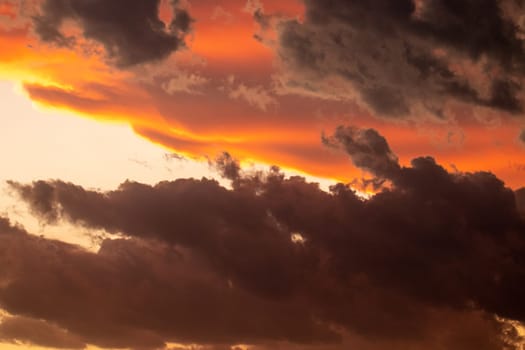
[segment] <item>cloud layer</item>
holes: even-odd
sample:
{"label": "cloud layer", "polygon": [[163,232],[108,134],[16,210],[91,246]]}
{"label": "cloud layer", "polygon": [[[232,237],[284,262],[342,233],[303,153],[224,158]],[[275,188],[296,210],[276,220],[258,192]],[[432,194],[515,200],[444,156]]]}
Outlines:
{"label": "cloud layer", "polygon": [[337,0],[305,0],[306,12],[304,22],[297,19],[282,21],[279,30],[279,53],[285,68],[289,86],[322,96],[340,99],[359,99],[377,114],[389,117],[415,115],[426,113],[442,119],[449,100],[515,113],[522,113],[522,85],[525,72],[525,26],[519,13],[523,13],[523,2],[516,1],[483,0],[479,1],[415,0],[390,1],[376,0],[366,2]]}
{"label": "cloud layer", "polygon": [[[14,182],[10,184],[29,205],[35,214],[48,223],[65,220],[81,226],[130,237],[104,242],[98,254],[84,252],[76,247],[31,236],[4,223],[5,270],[1,277],[0,304],[11,314],[48,320],[89,342],[107,346],[157,346],[165,341],[213,344],[249,343],[264,347],[276,342],[343,347],[362,341],[372,350],[391,343],[393,348],[436,349],[505,349],[520,340],[516,332],[499,318],[525,321],[524,285],[525,221],[520,192],[515,193],[490,173],[449,173],[430,157],[414,158],[410,167],[400,166],[385,139],[373,129],[340,128],[331,136],[326,137],[327,142],[346,151],[355,164],[391,184],[369,199],[362,199],[344,184],[335,185],[328,194],[300,177],[286,178],[276,167],[265,173],[244,173],[228,154],[221,156],[215,164],[233,182],[230,190],[211,180],[181,179],[152,186],[131,182],[123,183],[117,190],[102,193],[59,181],[41,181],[25,185]],[[36,289],[47,301],[33,295]]]}

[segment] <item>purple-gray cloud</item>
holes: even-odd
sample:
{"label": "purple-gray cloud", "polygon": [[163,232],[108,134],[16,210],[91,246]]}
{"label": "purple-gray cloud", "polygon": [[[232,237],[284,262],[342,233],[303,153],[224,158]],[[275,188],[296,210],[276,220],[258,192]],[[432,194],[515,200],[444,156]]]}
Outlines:
{"label": "purple-gray cloud", "polygon": [[[410,167],[401,167],[385,139],[375,131],[341,127],[325,138],[326,142],[347,152],[356,165],[389,182],[389,186],[369,199],[360,198],[347,185],[337,184],[327,193],[300,177],[286,178],[276,167],[265,173],[245,174],[232,157],[224,153],[215,164],[232,182],[232,189],[226,189],[213,180],[180,179],[151,186],[127,181],[114,191],[98,192],[60,181],[39,181],[31,184],[9,183],[44,222],[64,221],[129,237],[105,242],[96,254],[59,242],[34,237],[21,231],[1,234],[5,269],[0,280],[0,305],[11,314],[46,320],[88,342],[104,346],[128,346],[134,343],[153,348],[167,341],[213,344],[251,343],[263,348],[279,342],[309,346],[331,343],[345,349],[349,333],[369,342],[418,349],[519,349],[513,345],[520,338],[496,317],[525,322],[525,303],[521,296],[525,286],[525,222],[520,191],[515,193],[490,173],[449,173],[428,156],[414,159]],[[300,234],[301,243],[291,239]],[[15,231],[8,224],[2,230]]]}
{"label": "purple-gray cloud", "polygon": [[123,67],[159,60],[167,57],[172,53],[184,46],[184,36],[189,32],[192,20],[188,12],[180,7],[178,0],[172,0],[173,20],[167,26],[159,17],[159,10],[160,0],[110,0],[45,0],[41,7],[41,13],[33,18],[35,31],[43,41],[68,46],[74,44],[75,38],[68,36],[61,31],[62,24],[67,20],[72,20],[78,23],[85,38],[94,40],[103,45],[109,57],[115,60],[116,64]]}
{"label": "purple-gray cloud", "polygon": [[296,19],[280,20],[278,48],[288,87],[295,90],[300,87],[306,92],[343,100],[358,99],[379,115],[400,117],[425,113],[442,119],[447,105],[452,101],[518,114],[523,112],[523,98],[522,87],[525,74],[525,27],[520,15],[524,10],[522,1],[478,0],[453,1],[443,0],[402,0],[393,2],[385,0],[359,1],[331,0],[305,0],[306,12],[304,21]]}

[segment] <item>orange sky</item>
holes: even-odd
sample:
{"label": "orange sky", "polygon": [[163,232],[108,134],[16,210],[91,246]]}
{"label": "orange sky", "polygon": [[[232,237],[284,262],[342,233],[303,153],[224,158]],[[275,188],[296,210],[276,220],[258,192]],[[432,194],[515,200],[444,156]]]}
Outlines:
{"label": "orange sky", "polygon": [[[518,294],[525,285],[525,236],[525,36],[525,5],[503,0],[472,1],[420,0],[93,0],[0,0],[0,247],[0,350],[68,348],[100,350],[118,346],[172,350],[360,349],[519,349],[525,350],[525,306]],[[427,159],[411,164],[411,159],[432,156],[448,173]],[[488,174],[465,175],[479,170],[493,173],[505,186]]]}
{"label": "orange sky", "polygon": [[[195,20],[193,33],[186,40],[188,48],[174,54],[168,60],[128,69],[117,69],[105,62],[103,49],[92,42],[81,41],[78,49],[60,48],[38,42],[29,25],[8,2],[0,4],[0,78],[22,84],[30,100],[45,106],[68,110],[85,117],[129,123],[137,134],[155,143],[172,148],[176,152],[197,157],[210,156],[226,151],[239,158],[273,164],[302,171],[317,176],[349,181],[364,174],[353,168],[345,155],[321,145],[322,132],[330,134],[337,125],[346,124],[375,128],[385,136],[403,164],[420,155],[433,155],[443,166],[456,167],[461,171],[490,170],[514,189],[525,185],[525,147],[519,143],[517,136],[523,124],[520,120],[490,110],[456,106],[454,123],[424,122],[392,122],[378,119],[357,104],[340,103],[308,97],[276,94],[274,77],[280,72],[272,43],[263,44],[253,36],[261,31],[246,8],[246,0],[194,2],[189,9]],[[302,15],[302,6],[299,1],[276,1],[264,1],[265,11],[290,15]],[[165,5],[161,10],[161,17],[169,20],[169,13]],[[472,122],[476,119],[490,118],[491,122]],[[86,48],[97,49],[86,53]],[[74,25],[68,30],[76,32]]]}

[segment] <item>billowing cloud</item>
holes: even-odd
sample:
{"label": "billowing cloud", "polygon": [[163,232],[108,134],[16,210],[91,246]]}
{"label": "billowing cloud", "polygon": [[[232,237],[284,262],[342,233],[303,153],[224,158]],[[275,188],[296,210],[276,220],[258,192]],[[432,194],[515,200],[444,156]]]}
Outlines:
{"label": "billowing cloud", "polygon": [[400,170],[397,157],[391,150],[385,138],[373,129],[360,129],[352,127],[339,127],[331,137],[323,137],[323,141],[326,145],[334,147],[342,147],[351,158],[353,163],[358,167],[369,171],[373,174],[385,178],[391,178],[396,175]]}
{"label": "billowing cloud", "polygon": [[424,113],[443,119],[444,111],[450,101],[456,101],[470,105],[482,106],[512,113],[522,113],[522,86],[525,73],[525,26],[519,14],[524,11],[522,2],[492,0],[452,2],[443,0],[409,0],[395,1],[375,0],[366,2],[337,0],[305,0],[306,12],[304,21],[295,19],[282,21],[279,30],[279,54],[285,69],[286,83],[291,90],[300,88],[307,93],[344,100],[358,99],[379,115],[388,116],[418,115]]}
{"label": "billowing cloud", "polygon": [[225,152],[218,156],[212,164],[218,170],[220,175],[225,178],[234,181],[239,179],[241,172],[241,168],[239,162],[232,157],[229,153]]}
{"label": "billowing cloud", "polygon": [[318,324],[300,302],[280,303],[248,293],[223,277],[209,270],[208,263],[188,249],[167,246],[161,243],[134,239],[105,241],[97,253],[88,252],[79,247],[30,235],[19,229],[10,228],[5,222],[0,231],[2,269],[0,273],[0,306],[11,314],[32,318],[6,318],[0,326],[1,340],[17,339],[36,344],[69,347],[84,347],[76,339],[83,339],[89,343],[104,347],[160,348],[168,340],[188,343],[217,344],[254,343],[274,340],[304,343],[337,341],[337,335],[326,326]]}
{"label": "billowing cloud", "polygon": [[[65,220],[81,226],[127,236],[128,240],[105,241],[98,254],[80,252],[72,247],[19,234],[4,237],[24,237],[24,255],[10,248],[12,260],[26,259],[22,265],[6,269],[9,282],[0,292],[0,304],[10,313],[46,319],[90,339],[106,339],[105,344],[131,330],[147,329],[161,339],[201,342],[252,343],[264,346],[277,341],[306,344],[331,342],[364,340],[370,350],[373,343],[420,349],[511,349],[521,339],[503,319],[525,321],[525,304],[521,295],[525,287],[525,266],[521,258],[525,252],[525,218],[519,213],[516,194],[490,173],[449,173],[428,156],[414,159],[410,167],[400,166],[385,139],[375,131],[341,127],[326,140],[348,152],[355,164],[392,184],[367,200],[359,197],[348,186],[337,184],[327,193],[300,177],[287,178],[275,167],[268,172],[245,173],[227,153],[218,159],[217,165],[233,182],[229,190],[210,180],[181,179],[150,186],[127,181],[116,190],[103,193],[60,181],[41,181],[26,185],[12,182],[12,186],[42,220],[50,223]],[[30,295],[43,282],[62,307],[50,310]],[[93,321],[107,326],[107,334],[94,334]],[[62,297],[69,290],[78,291],[74,300]],[[77,266],[75,275],[69,275],[62,266]],[[95,305],[104,310],[104,320],[99,319]],[[40,273],[27,274],[25,269],[34,269]],[[38,247],[54,257],[43,256]],[[113,330],[116,324],[126,329]]]}
{"label": "billowing cloud", "polygon": [[63,46],[71,46],[76,39],[64,32],[62,28],[66,20],[72,20],[78,23],[85,38],[94,40],[103,45],[109,57],[114,59],[119,66],[129,66],[162,59],[184,46],[183,36],[189,31],[192,20],[187,11],[178,6],[179,0],[171,1],[173,8],[173,19],[167,26],[159,17],[159,10],[160,0],[132,1],[113,0],[109,1],[99,1],[83,0],[79,1],[65,0],[45,0],[41,9],[41,14],[33,18],[36,32],[43,41],[50,42]]}

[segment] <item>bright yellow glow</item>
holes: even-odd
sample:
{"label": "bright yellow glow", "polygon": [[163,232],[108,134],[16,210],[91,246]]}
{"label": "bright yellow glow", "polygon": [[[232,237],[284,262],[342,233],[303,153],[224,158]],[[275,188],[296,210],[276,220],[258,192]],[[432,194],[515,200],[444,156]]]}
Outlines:
{"label": "bright yellow glow", "polygon": [[26,206],[10,194],[4,183],[8,180],[27,182],[43,179],[59,179],[82,185],[86,187],[107,190],[115,189],[119,184],[129,179],[150,184],[179,177],[193,177],[212,176],[207,162],[189,160],[180,162],[166,159],[166,151],[137,136],[126,124],[107,124],[88,119],[77,118],[69,113],[35,109],[30,100],[9,82],[0,82],[0,103],[2,110],[0,117],[0,158],[2,169],[0,176],[0,214],[9,216],[13,221],[22,223],[28,231],[37,234],[44,234],[50,238],[57,238],[95,250],[99,247],[92,239],[92,231],[89,235],[83,230],[65,224],[43,227],[28,211]]}

